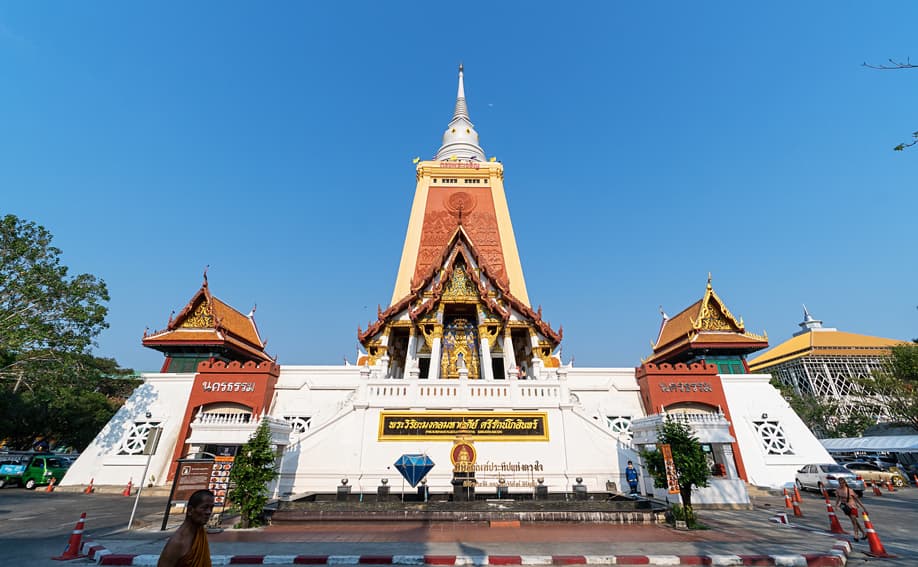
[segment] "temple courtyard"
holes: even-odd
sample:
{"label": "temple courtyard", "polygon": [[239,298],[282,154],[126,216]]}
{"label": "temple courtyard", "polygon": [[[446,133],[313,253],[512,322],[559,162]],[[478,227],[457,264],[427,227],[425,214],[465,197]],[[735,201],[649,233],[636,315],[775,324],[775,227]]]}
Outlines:
{"label": "temple courtyard", "polygon": [[[251,530],[226,529],[209,537],[214,564],[266,563],[285,564],[442,564],[511,565],[596,563],[625,565],[652,564],[841,565],[850,537],[827,534],[828,522],[824,500],[815,494],[803,494],[801,519],[790,514],[791,526],[779,526],[770,520],[777,512],[784,512],[783,497],[765,492],[752,495],[754,506],[748,510],[701,510],[698,518],[708,529],[687,531],[675,529],[666,524],[633,524],[582,522],[506,522],[409,520],[281,523]],[[0,491],[0,560],[2,564],[47,566],[63,564],[50,558],[64,550],[80,512],[88,513],[84,538],[110,554],[102,557],[102,564],[155,564],[156,557],[180,518],[174,516],[166,532],[160,531],[166,498],[160,495],[142,496],[132,531],[126,529],[135,499],[113,494],[50,493],[7,488]],[[900,559],[875,559],[864,553],[870,549],[865,542],[853,543],[846,557],[848,564],[914,565],[918,549],[913,527],[918,524],[918,489],[908,488],[879,497],[868,495],[864,500],[885,549]],[[70,563],[89,564],[95,562],[86,557]]]}

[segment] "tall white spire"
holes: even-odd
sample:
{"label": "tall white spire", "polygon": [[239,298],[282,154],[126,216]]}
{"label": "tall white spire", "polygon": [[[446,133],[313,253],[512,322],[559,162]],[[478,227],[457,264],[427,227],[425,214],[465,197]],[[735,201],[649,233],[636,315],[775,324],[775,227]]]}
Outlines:
{"label": "tall white spire", "polygon": [[448,126],[443,136],[443,142],[435,157],[435,160],[443,160],[452,158],[466,160],[485,161],[484,153],[478,142],[479,137],[469,117],[464,91],[463,67],[460,63],[459,72],[457,98],[453,117]]}

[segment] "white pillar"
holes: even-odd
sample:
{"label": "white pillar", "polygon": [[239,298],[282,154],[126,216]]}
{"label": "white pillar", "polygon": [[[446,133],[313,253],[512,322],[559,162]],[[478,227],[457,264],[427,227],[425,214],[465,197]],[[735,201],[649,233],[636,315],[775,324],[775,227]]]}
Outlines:
{"label": "white pillar", "polygon": [[480,339],[480,375],[483,379],[490,380],[494,379],[493,371],[490,348],[488,338]]}
{"label": "white pillar", "polygon": [[439,379],[441,356],[441,337],[437,337],[433,339],[433,343],[431,347],[431,351],[430,366],[428,375],[428,379],[435,380]]}
{"label": "white pillar", "polygon": [[722,445],[725,464],[727,469],[727,477],[734,479],[739,478],[735,463],[733,449],[731,443]]}
{"label": "white pillar", "polygon": [[512,339],[508,330],[504,337],[504,343],[503,351],[505,372],[508,372],[508,378],[510,369],[517,368],[513,346]]}
{"label": "white pillar", "polygon": [[[417,366],[417,352],[418,342],[416,329],[412,327],[410,331],[408,345],[406,349],[406,354],[404,364],[404,377],[411,377],[410,371]],[[416,372],[412,377],[417,378],[418,374]]]}

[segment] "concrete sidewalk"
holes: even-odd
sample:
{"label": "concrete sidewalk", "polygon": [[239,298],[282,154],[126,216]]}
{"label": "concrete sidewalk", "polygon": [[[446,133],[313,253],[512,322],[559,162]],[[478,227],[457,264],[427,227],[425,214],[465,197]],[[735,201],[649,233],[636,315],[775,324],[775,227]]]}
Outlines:
{"label": "concrete sidewalk", "polygon": [[[333,564],[480,565],[614,564],[623,565],[651,564],[666,565],[844,565],[850,546],[827,533],[779,525],[769,521],[769,515],[761,510],[704,512],[699,515],[709,530],[682,531],[659,525],[621,525],[574,523],[550,523],[526,524],[516,527],[494,527],[481,523],[370,522],[324,523],[315,525],[275,526],[251,530],[229,530],[210,536],[210,546],[215,563]],[[150,529],[112,535],[94,542],[109,553],[103,564],[153,565],[170,532]]]}

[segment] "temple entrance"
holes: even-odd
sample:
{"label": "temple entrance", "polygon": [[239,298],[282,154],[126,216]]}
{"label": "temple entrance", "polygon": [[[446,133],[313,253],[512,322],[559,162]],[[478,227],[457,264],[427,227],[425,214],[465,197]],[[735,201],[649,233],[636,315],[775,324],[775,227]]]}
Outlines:
{"label": "temple entrance", "polygon": [[477,325],[477,313],[474,305],[459,304],[447,306],[444,315],[443,348],[441,359],[440,378],[459,378],[460,370],[464,368],[468,371],[468,378],[475,379],[481,377],[479,354],[479,339]]}

